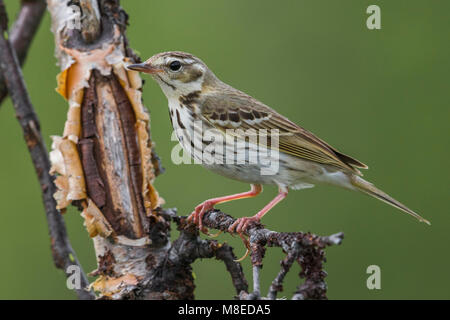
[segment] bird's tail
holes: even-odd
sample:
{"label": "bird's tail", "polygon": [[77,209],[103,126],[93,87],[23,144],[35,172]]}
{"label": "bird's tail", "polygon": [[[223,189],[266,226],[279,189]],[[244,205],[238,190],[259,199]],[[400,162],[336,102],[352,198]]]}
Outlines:
{"label": "bird's tail", "polygon": [[351,177],[351,184],[359,190],[384,202],[407,213],[420,221],[425,223],[431,225],[429,221],[425,219],[418,214],[401,203],[382,191],[375,187],[375,186],[356,175]]}

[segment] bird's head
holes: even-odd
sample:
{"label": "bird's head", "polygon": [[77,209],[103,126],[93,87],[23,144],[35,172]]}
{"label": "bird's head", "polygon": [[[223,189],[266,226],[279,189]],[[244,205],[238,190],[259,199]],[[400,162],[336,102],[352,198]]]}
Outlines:
{"label": "bird's head", "polygon": [[159,84],[167,97],[183,95],[202,90],[207,83],[213,82],[216,78],[204,63],[198,58],[190,54],[182,52],[173,51],[160,53],[153,56],[143,63],[130,65],[129,64],[128,69],[142,72],[150,74]]}

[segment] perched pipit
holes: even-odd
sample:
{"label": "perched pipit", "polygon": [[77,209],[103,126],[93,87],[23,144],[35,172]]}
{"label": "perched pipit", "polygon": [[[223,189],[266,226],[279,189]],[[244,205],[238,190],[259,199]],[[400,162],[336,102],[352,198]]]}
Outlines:
{"label": "perched pipit", "polygon": [[[155,55],[143,63],[128,66],[129,69],[149,73],[157,81],[168,100],[170,117],[179,141],[183,149],[209,169],[224,176],[251,184],[251,191],[207,200],[196,207],[188,219],[194,221],[202,231],[206,231],[202,221],[203,215],[217,204],[239,199],[254,197],[261,192],[263,184],[278,185],[279,194],[253,217],[238,218],[228,231],[242,234],[252,221],[259,221],[270,209],[287,196],[289,189],[299,189],[312,187],[317,183],[326,183],[366,193],[395,207],[428,224],[429,222],[413,211],[363,179],[359,170],[368,168],[365,164],[340,152],[308,131],[297,125],[267,106],[250,96],[220,81],[206,65],[196,57],[184,52],[163,52]],[[204,161],[206,149],[210,151],[208,161]],[[251,156],[252,151],[256,154],[256,158]]]}

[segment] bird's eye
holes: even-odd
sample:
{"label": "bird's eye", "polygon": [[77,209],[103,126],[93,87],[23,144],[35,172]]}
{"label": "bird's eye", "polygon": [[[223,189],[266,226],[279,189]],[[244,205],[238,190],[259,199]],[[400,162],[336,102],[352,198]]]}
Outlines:
{"label": "bird's eye", "polygon": [[181,67],[181,63],[178,61],[174,61],[169,64],[169,68],[173,71],[179,71]]}

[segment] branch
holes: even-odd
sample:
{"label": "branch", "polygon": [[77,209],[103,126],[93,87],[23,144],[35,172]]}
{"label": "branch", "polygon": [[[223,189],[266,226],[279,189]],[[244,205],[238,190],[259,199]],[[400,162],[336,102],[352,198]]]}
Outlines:
{"label": "branch", "polygon": [[[285,276],[294,262],[297,261],[302,269],[300,277],[305,279],[304,283],[298,287],[293,299],[326,299],[326,284],[324,280],[326,276],[326,272],[322,270],[324,260],[325,261],[323,249],[328,246],[341,244],[343,237],[343,233],[339,233],[328,236],[318,236],[310,233],[296,232],[277,232],[266,229],[259,223],[251,223],[244,234],[249,237],[249,241],[251,252],[251,260],[254,267],[254,290],[259,291],[259,270],[262,266],[262,262],[265,254],[265,246],[274,247],[279,247],[287,254],[285,259],[281,263],[281,269],[279,273],[272,283],[268,295],[266,299],[275,299],[278,292],[282,291],[282,283]],[[218,210],[214,209],[204,215],[203,222],[205,226],[227,232],[229,227],[235,222],[234,218]],[[241,295],[241,299],[253,299],[259,297],[259,292],[254,292],[253,295]],[[181,223],[185,223],[184,217]]]}
{"label": "branch", "polygon": [[[66,277],[72,275],[66,271],[69,266],[75,265],[79,267],[81,272],[81,284],[82,288],[76,290],[77,294],[80,299],[89,299],[94,298],[92,294],[84,289],[89,283],[86,276],[83,272],[80,264],[77,259],[68,239],[64,221],[60,213],[56,208],[56,203],[53,196],[56,190],[52,177],[49,173],[50,167],[50,163],[47,152],[40,130],[39,121],[31,102],[24,82],[18,59],[8,40],[5,39],[5,31],[1,22],[0,25],[0,71],[8,76],[5,80],[9,92],[14,106],[17,118],[22,128],[25,140],[27,145],[38,177],[42,192],[51,241],[52,252],[55,265],[66,273]],[[3,0],[0,0],[0,7],[4,7]]]}
{"label": "branch", "polygon": [[280,262],[281,268],[281,269],[275,279],[273,280],[268,293],[268,298],[272,300],[276,299],[277,293],[282,291],[283,289],[282,285],[284,278],[289,271],[291,267],[295,261],[295,256],[296,255],[291,252],[286,255],[286,257]]}
{"label": "branch", "polygon": [[[9,40],[17,55],[20,65],[22,66],[26,58],[27,53],[33,39],[44,14],[46,6],[45,0],[22,0],[20,11],[9,35]],[[2,74],[4,73],[0,73],[0,106],[8,93]]]}
{"label": "branch", "polygon": [[162,211],[161,215],[165,215],[176,223],[180,232],[180,236],[174,242],[172,246],[173,253],[176,258],[171,262],[180,264],[191,265],[196,259],[209,258],[215,258],[223,262],[231,277],[232,282],[238,296],[239,294],[248,291],[248,284],[243,271],[241,264],[235,260],[237,259],[234,253],[232,247],[225,243],[221,244],[214,240],[204,240],[199,237],[199,233],[196,227],[192,225],[186,227],[184,218],[177,216],[175,209],[167,209]]}
{"label": "branch", "polygon": [[125,34],[128,16],[122,9],[118,0],[48,0],[47,4],[52,20],[52,30],[55,36],[56,54],[62,72],[58,76],[58,92],[68,101],[68,116],[61,136],[54,136],[51,154],[52,172],[58,173],[56,180],[57,209],[65,209],[71,204],[78,206],[82,212],[86,228],[93,241],[98,268],[93,274],[98,276],[91,286],[101,299],[193,299],[194,285],[190,265],[167,265],[163,268],[157,267],[165,265],[170,244],[169,224],[155,212],[161,201],[153,183],[156,174],[161,171],[150,136],[149,127],[150,118],[142,101],[142,81],[137,73],[126,68],[136,58],[129,47]]}

